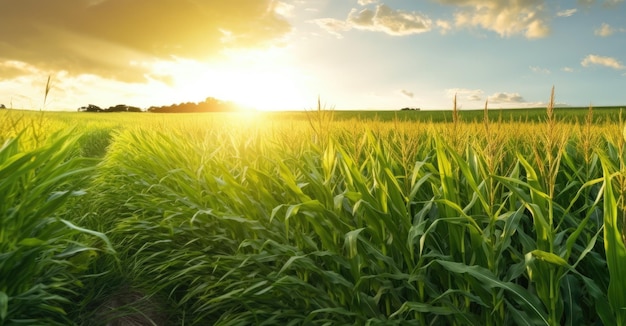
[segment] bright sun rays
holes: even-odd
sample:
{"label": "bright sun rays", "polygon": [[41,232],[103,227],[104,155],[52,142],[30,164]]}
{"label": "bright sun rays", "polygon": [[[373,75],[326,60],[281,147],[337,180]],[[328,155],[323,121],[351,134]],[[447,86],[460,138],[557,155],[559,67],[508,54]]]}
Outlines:
{"label": "bright sun rays", "polygon": [[302,110],[314,96],[306,93],[310,88],[306,75],[296,67],[291,65],[289,57],[283,50],[272,49],[261,51],[227,51],[220,61],[203,62],[179,59],[172,61],[161,61],[152,65],[150,77],[154,79],[169,83],[177,98],[199,101],[205,99],[209,95],[220,99],[234,102],[246,109],[253,109],[265,111],[280,110]]}

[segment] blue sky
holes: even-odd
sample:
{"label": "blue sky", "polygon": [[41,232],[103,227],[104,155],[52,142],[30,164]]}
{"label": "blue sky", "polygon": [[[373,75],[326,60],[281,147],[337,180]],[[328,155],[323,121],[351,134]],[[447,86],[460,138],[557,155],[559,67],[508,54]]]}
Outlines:
{"label": "blue sky", "polygon": [[91,103],[105,107],[121,103],[143,107],[201,100],[210,96],[263,110],[299,110],[313,108],[319,95],[328,108],[397,110],[403,107],[418,107],[424,109],[450,109],[455,93],[461,109],[481,109],[488,99],[490,108],[530,107],[545,106],[552,86],[556,88],[556,102],[563,106],[583,106],[626,105],[626,3],[622,0],[545,1],[541,0],[486,1],[468,0],[282,0],[240,0],[231,2],[178,0],[136,0],[132,9],[122,0],[85,0],[73,2],[72,7],[58,2],[35,15],[30,8],[47,6],[47,0],[0,1],[0,102],[8,106],[42,109],[46,77],[51,76],[53,87],[43,109],[70,110]]}

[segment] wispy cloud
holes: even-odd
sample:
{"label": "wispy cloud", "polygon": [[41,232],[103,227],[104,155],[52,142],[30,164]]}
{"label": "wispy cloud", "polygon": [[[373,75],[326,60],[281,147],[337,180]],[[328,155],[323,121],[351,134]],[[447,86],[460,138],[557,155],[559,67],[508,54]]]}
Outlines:
{"label": "wispy cloud", "polygon": [[[1,2],[3,31],[0,35],[0,44],[3,59],[21,61],[36,66],[40,69],[54,71],[66,70],[72,75],[91,74],[128,82],[145,82],[146,70],[141,66],[128,66],[131,61],[169,60],[174,57],[179,58],[205,60],[219,57],[222,50],[229,48],[261,48],[280,43],[282,38],[292,32],[292,27],[283,15],[288,12],[289,6],[280,1],[260,0],[222,1],[213,2],[189,0],[143,0],[125,1],[121,0],[55,1],[32,0],[24,1]],[[33,6],[37,7],[37,15],[33,15]]]}
{"label": "wispy cloud", "polygon": [[489,102],[494,104],[501,103],[523,103],[528,102],[518,93],[513,93],[499,92],[501,93],[496,93],[488,97]]}
{"label": "wispy cloud", "polygon": [[570,17],[576,13],[577,11],[577,9],[575,8],[571,9],[568,9],[557,12],[556,15],[558,17]]}
{"label": "wispy cloud", "polygon": [[[448,5],[458,8],[452,20],[437,20],[433,22],[427,15],[412,11],[395,10],[384,4],[377,4],[375,9],[367,8],[351,10],[346,21],[350,29],[357,29],[384,32],[391,35],[407,35],[427,32],[437,27],[443,35],[450,31],[454,27],[478,27],[496,32],[503,37],[507,37],[520,34],[530,39],[546,37],[550,32],[549,21],[550,15],[544,0],[529,0],[517,1],[513,4],[499,0],[435,0],[442,4]],[[336,35],[338,32],[347,30],[343,27],[339,28],[336,22],[329,24],[329,18],[314,21],[326,30]],[[576,13],[578,9],[568,9],[556,13],[561,17],[568,17]],[[379,3],[379,0],[358,0],[358,4],[362,6]]]}
{"label": "wispy cloud", "polygon": [[548,24],[548,10],[544,0],[505,1],[497,0],[487,0],[483,1],[473,0],[438,0],[439,3],[455,6],[460,9],[455,16],[455,24],[460,27],[479,27],[493,31],[504,37],[521,34],[528,38],[539,38],[546,37],[550,31]]}
{"label": "wispy cloud", "polygon": [[[352,29],[356,29],[383,32],[390,35],[400,36],[423,33],[431,30],[433,26],[432,21],[427,16],[417,12],[411,12],[400,10],[395,10],[383,4],[378,4],[375,9],[365,8],[360,10],[353,8],[345,21],[332,18],[327,18],[317,19],[313,21],[319,26],[328,32],[340,38],[341,38],[341,33]],[[369,0],[364,0],[363,4],[374,3]]]}
{"label": "wispy cloud", "polygon": [[437,20],[436,22],[436,26],[440,29],[440,33],[442,34],[446,34],[452,29],[452,25],[451,22],[444,20]]}
{"label": "wispy cloud", "polygon": [[313,21],[315,23],[321,28],[331,34],[336,36],[338,38],[342,38],[341,32],[347,31],[351,29],[351,25],[344,21],[332,18],[320,18],[322,19],[317,19]]}
{"label": "wispy cloud", "polygon": [[38,74],[44,73],[36,68],[36,67],[25,62],[13,60],[8,61],[0,62],[0,77],[0,81],[5,80],[11,79],[22,76],[35,74],[40,73]]}
{"label": "wispy cloud", "polygon": [[286,17],[293,17],[293,13],[295,8],[295,5],[280,1],[278,1],[275,6],[275,7],[274,11],[279,15]]}
{"label": "wispy cloud", "polygon": [[574,72],[574,69],[570,67],[563,67],[561,70],[565,72],[572,73],[570,72]]}
{"label": "wispy cloud", "polygon": [[415,94],[413,92],[403,89],[399,91],[401,92],[400,93],[405,96],[409,98],[414,98]]}
{"label": "wispy cloud", "polygon": [[383,4],[376,6],[376,10],[367,9],[359,10],[353,8],[348,17],[347,21],[353,28],[367,30],[383,32],[388,34],[397,36],[415,34],[426,32],[432,30],[432,21],[426,16],[417,12],[409,12],[401,10],[395,10]]}
{"label": "wispy cloud", "polygon": [[549,69],[540,67],[538,66],[529,66],[530,69],[535,73],[545,74],[549,74],[552,72]]}
{"label": "wispy cloud", "polygon": [[594,30],[594,33],[596,36],[605,37],[611,36],[617,32],[626,32],[626,29],[622,28],[615,28],[606,23],[602,23],[602,25]]}
{"label": "wispy cloud", "polygon": [[605,37],[607,37],[615,33],[615,29],[612,28],[609,24],[605,23],[603,23],[600,27],[594,30],[594,34],[598,36]]}
{"label": "wispy cloud", "polygon": [[484,92],[485,91],[478,89],[456,88],[448,89],[447,88],[446,93],[449,98],[452,98],[457,95],[457,99],[463,100],[476,101],[482,101]]}
{"label": "wispy cloud", "polygon": [[611,68],[613,69],[620,70],[626,69],[622,62],[621,62],[615,58],[611,57],[595,55],[591,54],[586,57],[580,62],[583,67],[588,67],[592,65],[598,65]]}

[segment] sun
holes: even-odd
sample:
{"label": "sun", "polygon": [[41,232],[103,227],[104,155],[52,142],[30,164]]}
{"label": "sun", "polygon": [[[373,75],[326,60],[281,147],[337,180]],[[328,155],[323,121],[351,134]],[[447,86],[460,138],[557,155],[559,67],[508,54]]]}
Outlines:
{"label": "sun", "polygon": [[174,62],[160,65],[159,69],[152,69],[157,74],[171,76],[173,96],[179,101],[196,101],[211,97],[236,103],[242,108],[263,111],[288,110],[301,110],[308,107],[316,95],[310,93],[309,79],[305,73],[298,67],[292,64],[283,51],[269,49],[263,51],[257,50],[233,51],[223,56],[219,61],[203,62],[179,59]]}
{"label": "sun", "polygon": [[206,76],[210,79],[216,79],[220,84],[216,89],[222,98],[238,103],[243,107],[253,109],[265,111],[280,110],[295,110],[302,109],[302,105],[305,100],[301,80],[291,72],[285,69],[269,69],[265,66],[256,66],[241,70],[235,69],[228,69],[217,76],[213,75]]}

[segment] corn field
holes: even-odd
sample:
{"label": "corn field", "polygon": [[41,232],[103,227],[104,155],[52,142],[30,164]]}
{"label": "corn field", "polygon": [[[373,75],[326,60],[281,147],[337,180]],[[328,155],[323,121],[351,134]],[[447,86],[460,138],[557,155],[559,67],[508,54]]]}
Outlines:
{"label": "corn field", "polygon": [[540,122],[523,122],[485,117],[480,121],[464,121],[462,114],[447,122],[362,119],[336,120],[330,111],[310,111],[300,119],[269,119],[261,114],[252,117],[223,115],[155,117],[145,114],[97,115],[0,112],[0,269],[0,325],[550,325],[626,325],[626,190],[625,145],[622,118],[597,121],[592,108],[584,121],[560,121],[558,112],[549,108]]}

